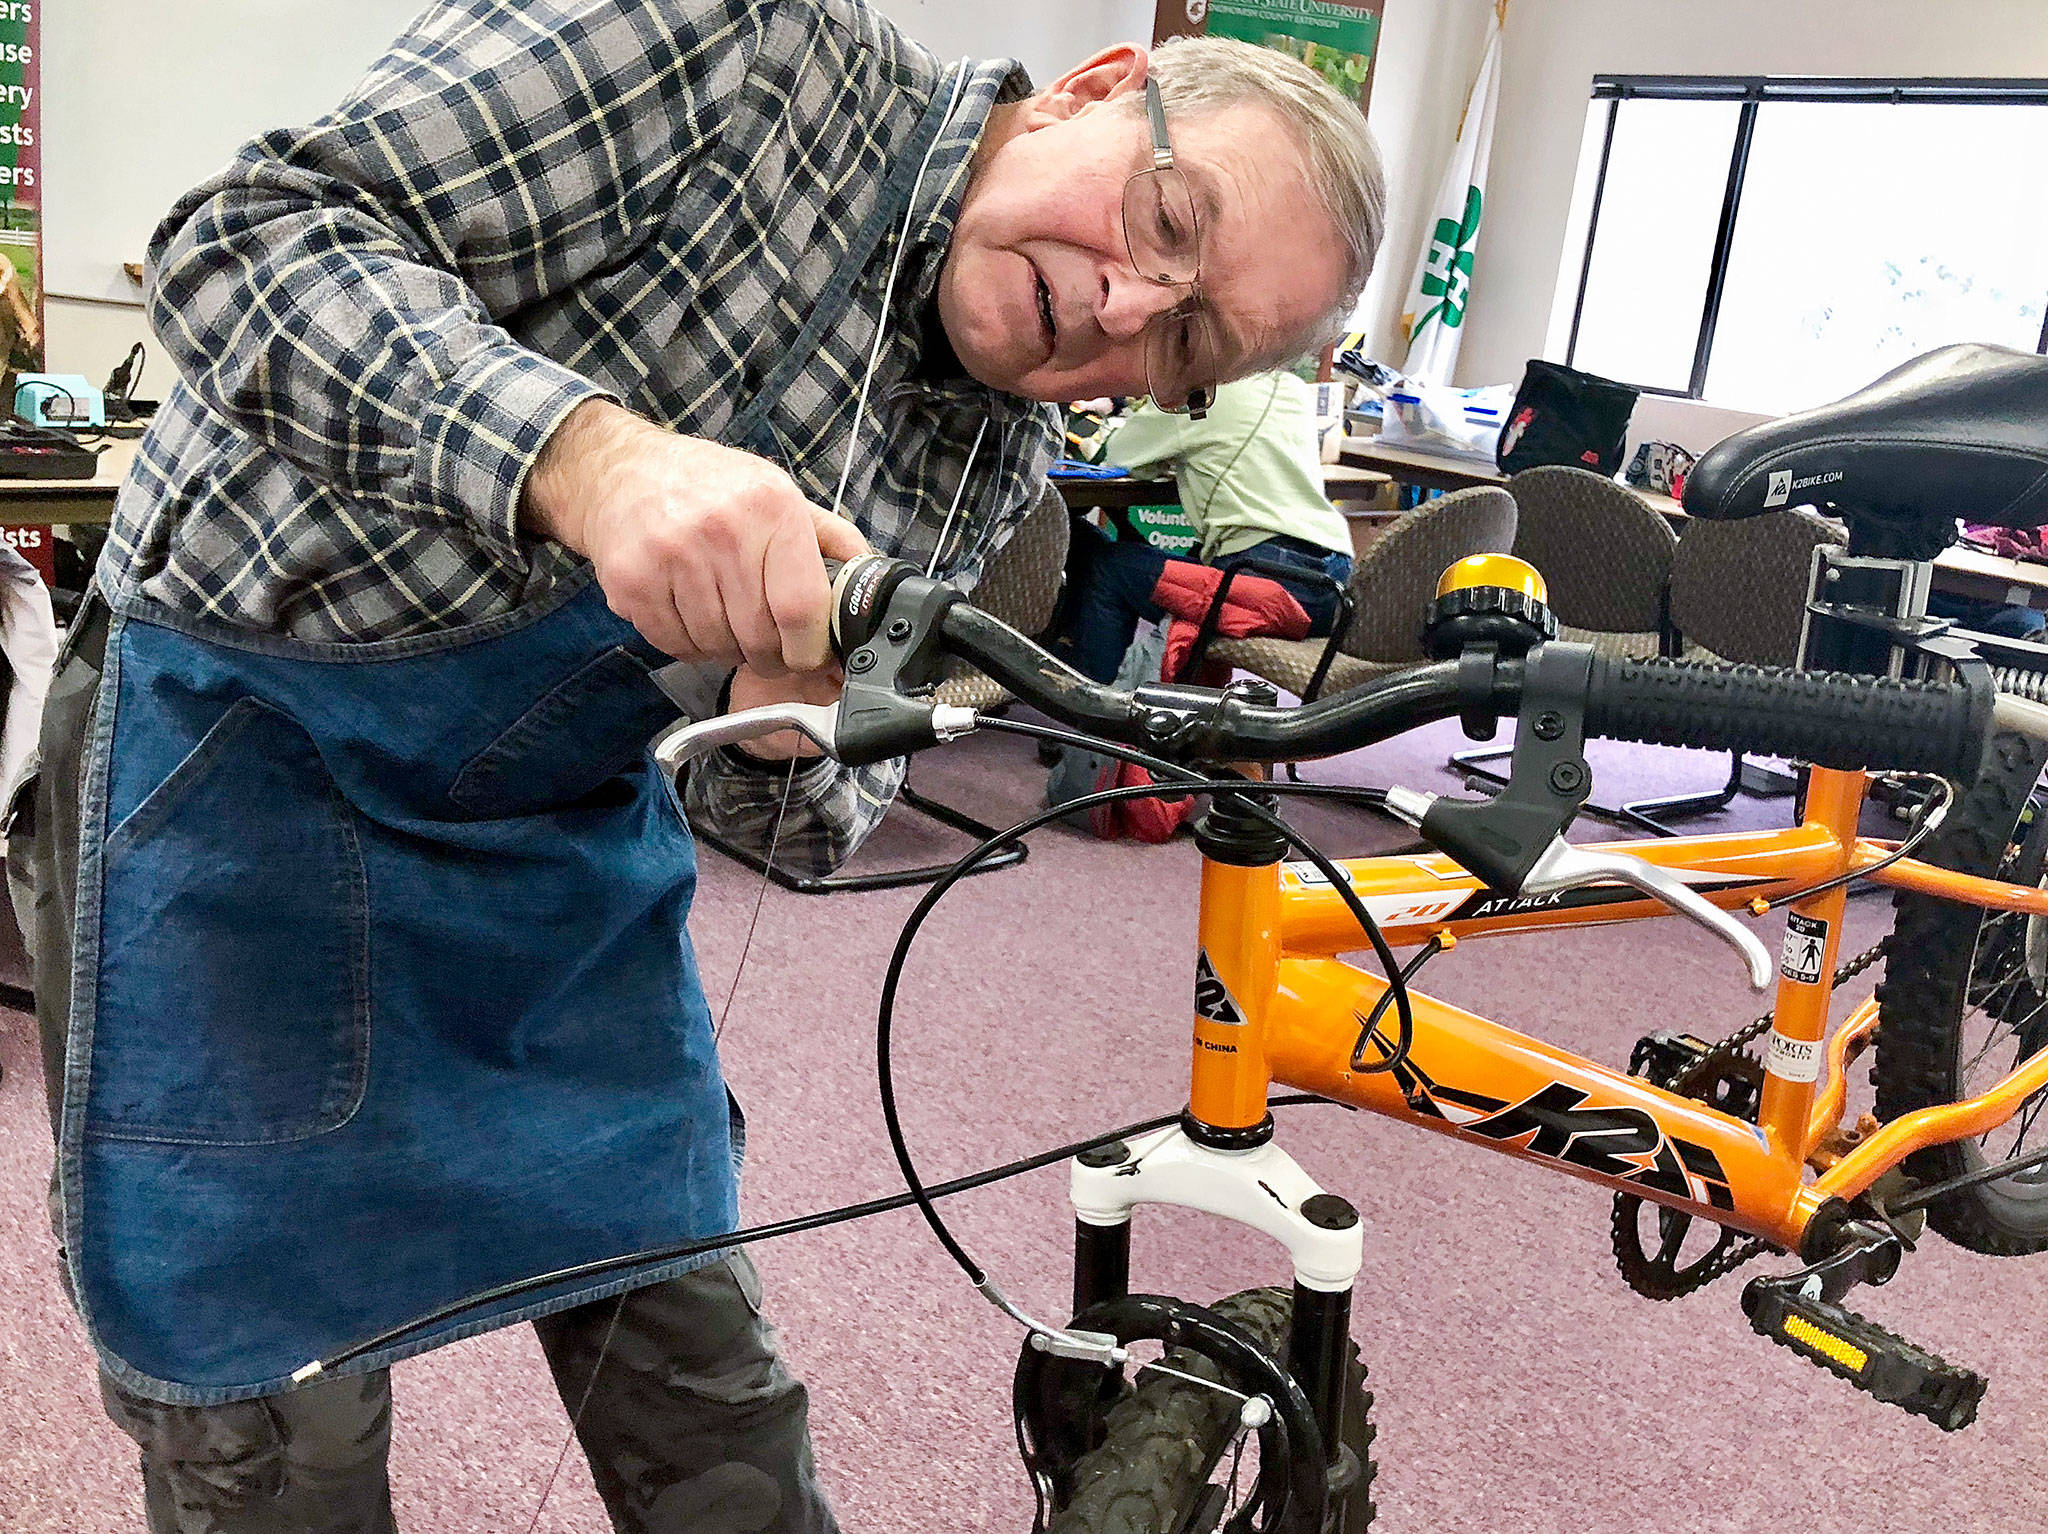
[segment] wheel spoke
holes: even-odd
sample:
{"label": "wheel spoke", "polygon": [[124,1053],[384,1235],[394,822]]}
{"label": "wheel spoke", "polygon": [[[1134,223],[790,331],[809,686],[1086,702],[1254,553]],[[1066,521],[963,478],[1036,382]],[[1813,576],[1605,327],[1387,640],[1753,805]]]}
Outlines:
{"label": "wheel spoke", "polygon": [[1999,979],[1973,991],[1969,1000],[1969,1005],[1989,1013],[1995,1013],[1993,1001],[2014,991],[2029,979],[2025,966],[2021,964]]}
{"label": "wheel spoke", "polygon": [[2023,1107],[2016,1136],[2007,1153],[2008,1158],[2020,1155],[2027,1135],[2044,1104],[2048,1104],[2048,1096],[2037,1094]]}

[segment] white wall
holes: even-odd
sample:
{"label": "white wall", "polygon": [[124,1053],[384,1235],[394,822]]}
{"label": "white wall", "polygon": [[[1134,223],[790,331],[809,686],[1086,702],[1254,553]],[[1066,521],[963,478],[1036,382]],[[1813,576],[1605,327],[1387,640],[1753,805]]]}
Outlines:
{"label": "white wall", "polygon": [[1408,283],[1421,250],[1438,183],[1453,148],[1467,95],[1481,60],[1492,17],[1493,0],[1388,0],[1368,115],[1385,159],[1389,186],[1387,226],[1381,253],[1358,310],[1370,354],[1397,364],[1406,350],[1399,323]]}
{"label": "white wall", "polygon": [[1544,354],[1592,77],[1596,73],[1776,74],[1991,77],[2048,76],[2048,4],[2036,0],[1716,0],[1512,0],[1505,29],[1502,89],[1488,185],[1488,203],[1459,368],[1460,381],[1473,384],[1517,380],[1528,357]]}
{"label": "white wall", "polygon": [[[421,0],[361,0],[329,10],[335,0],[208,0],[206,7],[164,7],[159,0],[93,0],[88,4],[46,8],[43,83],[46,99],[46,248],[56,256],[46,308],[47,357],[50,367],[102,381],[135,340],[150,340],[140,305],[103,300],[127,290],[118,263],[140,259],[153,223],[179,193],[208,174],[257,130],[328,107]],[[1015,56],[1042,82],[1112,41],[1150,39],[1153,0],[876,0],[877,8],[941,56]],[[155,60],[113,112],[86,107],[105,79],[103,47],[109,22],[138,56]],[[299,44],[283,64],[273,55],[281,4]],[[307,32],[321,14],[333,18],[329,48],[316,47]],[[233,90],[211,91],[202,83],[219,68],[235,77]],[[151,371],[142,392],[159,398],[167,378]],[[123,206],[106,207],[101,188],[125,187]],[[58,132],[71,105],[75,131]],[[81,290],[102,302],[57,296]],[[95,145],[101,132],[114,137],[113,147]],[[152,344],[151,367],[164,365]]]}
{"label": "white wall", "polygon": [[1101,48],[1120,41],[1149,42],[1155,8],[1151,0],[870,0],[874,7],[944,59],[1006,55],[1022,62],[1036,83],[1043,84]]}

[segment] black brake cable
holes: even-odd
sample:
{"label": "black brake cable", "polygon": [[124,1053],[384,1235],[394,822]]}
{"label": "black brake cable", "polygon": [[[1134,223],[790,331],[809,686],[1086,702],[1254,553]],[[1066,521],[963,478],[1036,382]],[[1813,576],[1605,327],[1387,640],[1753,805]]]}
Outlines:
{"label": "black brake cable", "polygon": [[[333,1370],[367,1354],[387,1348],[416,1333],[444,1324],[472,1311],[531,1292],[632,1267],[649,1266],[826,1228],[908,1208],[916,1201],[908,1191],[716,1235],[591,1261],[495,1286],[322,1358],[306,1378]],[[1143,1120],[1078,1141],[941,1183],[925,1190],[931,1198],[949,1197],[1007,1180],[1115,1142],[1181,1122],[1179,1111]],[[1304,1091],[1269,1098],[1268,1108],[1320,1105],[1350,1109],[1352,1105]]]}
{"label": "black brake cable", "polygon": [[1322,872],[1359,921],[1382,961],[1403,1029],[1402,1041],[1379,1069],[1390,1070],[1404,1055],[1413,1030],[1412,1009],[1398,961],[1342,870],[1277,815],[1246,796],[1265,792],[1345,799],[1358,803],[1384,803],[1385,791],[1332,785],[1269,782],[1238,777],[1202,778],[1175,764],[1122,746],[1058,728],[1000,719],[983,719],[980,726],[1009,733],[1052,740],[1122,759],[1166,776],[1169,782],[1102,789],[1041,811],[981,842],[929,886],[902,927],[886,973],[877,1018],[877,1076],[885,1125],[907,1189],[937,1240],[977,1289],[1006,1309],[1011,1308],[992,1293],[987,1273],[953,1235],[933,1203],[914,1164],[901,1123],[894,1089],[892,1039],[895,1001],[908,954],[926,918],[941,899],[985,859],[1051,821],[1098,805],[1142,798],[1229,793],[1238,796],[1241,806],[1268,824]]}
{"label": "black brake cable", "polygon": [[[1180,1122],[1180,1114],[1166,1115],[928,1188],[917,1175],[901,1136],[886,1048],[877,1067],[883,1086],[885,1119],[906,1185],[906,1192],[720,1234],[593,1260],[490,1287],[318,1359],[293,1374],[294,1383],[302,1383],[466,1315],[510,1299],[628,1269],[661,1264],[862,1219],[916,1205],[956,1262],[964,1258],[930,1201],[1005,1180],[1104,1145]],[[1149,797],[1258,790],[1372,806],[1385,803],[1385,790],[1349,785],[1256,782],[1242,778],[1202,779],[1171,763],[1069,731],[1055,731],[1017,721],[984,720],[984,726],[1021,734],[1043,732],[1061,741],[1128,758],[1177,780],[1165,785],[1139,785],[1096,792],[1050,812],[1035,815],[971,850],[930,888],[912,918],[919,923],[933,901],[932,892],[950,886],[988,856],[1054,818],[1103,803]],[[1279,821],[1288,842],[1318,866],[1365,927],[1391,976],[1403,1025],[1402,1053],[1412,1029],[1412,1013],[1399,979],[1400,968],[1356,894],[1331,861]],[[1330,1103],[1334,1100],[1303,1092],[1269,1099],[1269,1108]],[[883,1002],[888,1007],[907,950],[900,937]],[[1254,803],[1246,807],[1261,818],[1280,819]],[[886,1041],[888,1025],[878,1021],[878,1037]],[[962,1265],[972,1275],[977,1270],[968,1258]]]}
{"label": "black brake cable", "polygon": [[1860,869],[1853,869],[1814,886],[1779,897],[1766,903],[1764,910],[1775,910],[1860,880],[1867,880],[1909,856],[1939,827],[1953,800],[1954,789],[1947,779],[1935,774],[1902,772],[1889,772],[1876,775],[1881,779],[1926,781],[1938,785],[1939,797],[1932,793],[1914,810],[1906,835],[1897,847],[1878,861]]}
{"label": "black brake cable", "polygon": [[[1330,858],[1300,836],[1278,813],[1250,799],[1251,787],[1234,789],[1241,806],[1277,832],[1322,874],[1361,928],[1389,984],[1374,1014],[1382,1015],[1390,996],[1397,1014],[1398,1036],[1394,1051],[1378,1063],[1357,1068],[1362,1075],[1394,1070],[1407,1059],[1413,1037],[1413,1016],[1406,983],[1413,970],[1404,970],[1350,881]],[[1173,763],[1114,743],[1102,742],[1070,730],[995,717],[983,717],[978,728],[1075,745],[1098,754],[1113,756],[1179,780],[1172,786],[1185,788],[1190,771]],[[1320,797],[1384,808],[1388,791],[1369,787],[1240,779],[1235,782],[1264,791],[1303,797]],[[1062,811],[1071,814],[1076,806],[1070,802]]]}

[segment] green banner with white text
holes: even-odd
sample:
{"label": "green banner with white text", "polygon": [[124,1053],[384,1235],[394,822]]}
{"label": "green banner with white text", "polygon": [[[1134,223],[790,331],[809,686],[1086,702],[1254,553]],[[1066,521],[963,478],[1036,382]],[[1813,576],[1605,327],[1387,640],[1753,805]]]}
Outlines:
{"label": "green banner with white text", "polygon": [[43,292],[41,240],[39,29],[39,0],[0,0],[0,344],[4,344],[5,388],[0,404],[12,402],[12,373],[43,368]]}
{"label": "green banner with white text", "polygon": [[1385,0],[1158,0],[1155,16],[1154,42],[1181,35],[1208,35],[1235,38],[1276,48],[1308,63],[1338,89],[1358,101],[1362,109],[1368,101]]}

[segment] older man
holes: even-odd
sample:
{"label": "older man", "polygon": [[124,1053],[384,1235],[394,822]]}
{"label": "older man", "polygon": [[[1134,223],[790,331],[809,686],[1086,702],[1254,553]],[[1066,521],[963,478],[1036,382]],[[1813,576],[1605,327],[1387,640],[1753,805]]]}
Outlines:
{"label": "older man", "polygon": [[[648,1262],[464,1307],[490,1288],[733,1228],[739,1139],[683,926],[695,878],[689,837],[643,746],[674,709],[652,672],[687,662],[679,690],[705,708],[829,692],[825,559],[873,545],[971,582],[1029,502],[1053,453],[1054,425],[1033,401],[1146,390],[1171,407],[1314,342],[1356,297],[1379,237],[1380,172],[1359,114],[1281,56],[1220,43],[1106,50],[1035,93],[1012,63],[942,65],[852,0],[446,0],[428,9],[332,116],[259,139],[170,214],[152,248],[151,318],[183,375],[144,445],[46,723],[31,919],[59,1131],[63,1230],[73,1293],[100,1355],[109,1410],[139,1442],[153,1530],[386,1530],[389,1361],[494,1324],[533,1316],[619,1529],[830,1529],[810,1465],[803,1392],[778,1365],[746,1260]],[[783,854],[829,866],[874,823],[900,775],[728,753],[689,779],[688,809],[761,844],[784,811]],[[301,1367],[364,1342],[338,1379]]]}

